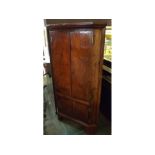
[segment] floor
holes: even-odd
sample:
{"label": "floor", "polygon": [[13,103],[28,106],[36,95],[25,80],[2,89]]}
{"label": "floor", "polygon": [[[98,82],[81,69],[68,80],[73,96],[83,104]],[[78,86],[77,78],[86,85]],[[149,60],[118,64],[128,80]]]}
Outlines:
{"label": "floor", "polygon": [[[44,112],[44,135],[86,135],[85,131],[84,133],[84,129],[82,126],[75,123],[71,121],[64,119],[61,121],[59,121],[55,112],[54,96],[53,92],[52,81],[51,76],[50,78],[48,74],[46,75],[44,75],[44,86],[46,85],[46,87],[44,87],[44,102],[45,107]],[[111,135],[111,123],[100,113],[98,129],[96,134],[99,135]]]}

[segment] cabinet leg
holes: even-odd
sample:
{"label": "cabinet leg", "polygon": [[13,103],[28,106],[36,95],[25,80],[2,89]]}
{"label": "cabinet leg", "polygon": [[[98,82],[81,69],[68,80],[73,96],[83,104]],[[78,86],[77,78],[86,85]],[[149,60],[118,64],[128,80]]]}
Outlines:
{"label": "cabinet leg", "polygon": [[86,126],[85,128],[85,132],[90,135],[92,135],[96,134],[97,128],[97,126]]}

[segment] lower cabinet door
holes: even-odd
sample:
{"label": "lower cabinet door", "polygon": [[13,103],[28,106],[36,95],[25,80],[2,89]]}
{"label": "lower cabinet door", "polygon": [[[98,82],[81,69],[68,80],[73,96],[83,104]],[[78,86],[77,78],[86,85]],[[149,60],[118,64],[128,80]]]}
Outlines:
{"label": "lower cabinet door", "polygon": [[72,119],[75,119],[83,122],[88,123],[89,119],[89,114],[88,116],[89,112],[89,106],[87,102],[84,102],[84,104],[81,100],[81,102],[71,97],[63,96],[59,94],[60,95],[56,95],[56,100],[58,107],[58,112],[62,114],[66,115],[70,117],[72,117]]}
{"label": "lower cabinet door", "polygon": [[87,123],[88,123],[89,118],[87,117],[89,116],[88,113],[88,105],[85,105],[78,102],[73,102],[73,112],[74,118],[84,122]]}
{"label": "lower cabinet door", "polygon": [[63,114],[67,115],[71,117],[73,117],[73,102],[71,100],[61,96],[58,96],[57,94],[56,99],[56,100],[58,108],[58,112],[62,113]]}

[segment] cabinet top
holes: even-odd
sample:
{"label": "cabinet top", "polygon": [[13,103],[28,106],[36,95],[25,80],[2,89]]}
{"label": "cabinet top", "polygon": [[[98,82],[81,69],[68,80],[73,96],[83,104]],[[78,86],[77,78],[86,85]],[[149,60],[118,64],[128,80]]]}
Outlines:
{"label": "cabinet top", "polygon": [[91,22],[81,22],[77,23],[66,23],[52,24],[46,25],[47,29],[51,30],[54,29],[63,29],[78,28],[102,28],[106,27],[107,24],[106,23],[104,24],[97,23]]}

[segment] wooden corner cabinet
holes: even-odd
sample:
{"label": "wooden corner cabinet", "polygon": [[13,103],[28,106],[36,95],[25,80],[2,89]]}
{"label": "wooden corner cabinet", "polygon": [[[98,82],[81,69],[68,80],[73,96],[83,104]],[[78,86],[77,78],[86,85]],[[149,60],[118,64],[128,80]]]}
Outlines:
{"label": "wooden corner cabinet", "polygon": [[103,54],[104,48],[105,30],[106,24],[97,24],[90,22],[87,23],[83,22],[81,23],[59,24],[55,24],[47,25],[48,36],[51,62],[53,83],[54,92],[56,108],[57,114],[59,119],[66,118],[76,122],[84,126],[87,134],[95,134],[97,127],[98,117],[99,113],[100,95],[101,91],[102,73]]}

